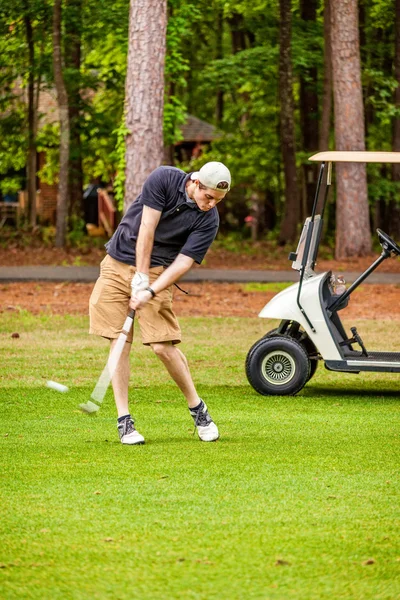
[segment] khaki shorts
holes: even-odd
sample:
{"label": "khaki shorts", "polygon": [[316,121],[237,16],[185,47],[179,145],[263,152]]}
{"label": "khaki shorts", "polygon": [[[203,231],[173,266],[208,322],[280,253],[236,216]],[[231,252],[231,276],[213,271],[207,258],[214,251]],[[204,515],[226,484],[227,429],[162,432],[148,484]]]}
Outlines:
{"label": "khaki shorts", "polygon": [[[129,302],[131,294],[131,280],[137,268],[118,261],[107,255],[100,264],[100,275],[92,292],[89,303],[90,327],[89,334],[96,334],[109,339],[117,338],[121,331],[129,310]],[[146,303],[144,307],[137,311],[135,320],[139,325],[143,344],[148,345],[153,343],[170,341],[174,344],[181,342],[181,331],[176,317],[172,309],[172,288],[168,287]],[[154,267],[149,270],[150,286],[163,271],[163,267]],[[132,342],[133,332],[132,329],[126,341]]]}

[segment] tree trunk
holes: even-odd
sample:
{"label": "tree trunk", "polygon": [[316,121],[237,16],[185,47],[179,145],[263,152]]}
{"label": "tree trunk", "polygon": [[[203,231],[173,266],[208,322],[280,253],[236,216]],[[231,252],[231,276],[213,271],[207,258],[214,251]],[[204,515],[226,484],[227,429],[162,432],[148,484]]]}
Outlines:
{"label": "tree trunk", "polygon": [[[394,93],[394,101],[396,109],[400,110],[400,0],[396,0],[395,5],[396,14],[395,19],[395,46],[394,69],[394,74],[398,85],[397,86]],[[400,239],[400,204],[393,199],[390,204],[391,214],[391,228],[389,232],[391,234],[398,240]],[[392,149],[396,152],[400,152],[400,117],[395,117],[393,124],[393,140]],[[400,164],[392,164],[392,177],[394,182],[397,182],[400,189]]]}
{"label": "tree trunk", "polygon": [[35,227],[37,222],[36,205],[36,193],[37,189],[36,182],[37,163],[36,142],[36,135],[35,94],[35,72],[34,74],[35,63],[34,44],[33,31],[31,18],[26,7],[24,19],[25,23],[26,37],[28,46],[29,62],[28,89],[28,149],[27,172],[27,187],[28,195],[29,221],[31,226]]}
{"label": "tree trunk", "polygon": [[[216,59],[220,61],[223,57],[223,11],[218,9],[217,17],[216,40]],[[223,120],[224,102],[224,93],[222,89],[217,88],[216,93],[217,93],[216,106],[216,123],[217,127],[221,126]]]}
{"label": "tree trunk", "polygon": [[163,117],[164,95],[164,70],[166,46],[167,4],[166,0],[130,0],[128,63],[126,85],[126,125],[130,132],[126,138],[126,173],[124,210],[137,198],[145,180],[152,170],[163,163]]}
{"label": "tree trunk", "polygon": [[293,92],[293,82],[291,56],[291,0],[280,0],[280,51],[279,74],[280,115],[281,131],[281,145],[284,167],[285,189],[285,204],[279,239],[280,244],[295,240],[297,236],[297,228],[300,217],[300,196],[298,188],[295,151],[294,105]]}
{"label": "tree trunk", "polygon": [[[304,151],[310,155],[318,150],[318,118],[317,67],[311,67],[302,70],[300,81],[300,117]],[[305,217],[311,213],[315,190],[318,171],[318,165],[306,163],[303,166],[305,199],[306,213]],[[316,22],[317,10],[317,0],[301,0],[301,18],[305,23]]]}
{"label": "tree trunk", "polygon": [[265,195],[263,199],[258,192],[252,192],[250,199],[251,204],[250,207],[250,211],[252,219],[251,222],[251,239],[253,243],[260,239],[260,235],[264,229],[265,217],[265,203],[264,205]]}
{"label": "tree trunk", "polygon": [[246,49],[246,35],[244,25],[244,18],[242,14],[234,12],[228,20],[230,27],[231,32],[232,48],[232,53],[235,54],[242,50]]}
{"label": "tree trunk", "polygon": [[[331,5],[332,62],[333,70],[334,95],[335,136],[337,150],[361,151],[365,149],[364,114],[362,98],[357,0],[335,0]],[[369,217],[366,171],[366,164],[348,163],[338,163],[336,168],[337,178],[336,222],[336,259],[357,256],[363,256],[371,253],[371,237]]]}
{"label": "tree trunk", "polygon": [[330,9],[330,4],[331,0],[324,0],[324,72],[323,87],[322,110],[319,135],[319,151],[329,150],[329,138],[331,122],[332,104],[332,63]]}
{"label": "tree trunk", "polygon": [[83,217],[84,212],[83,199],[83,178],[81,132],[80,122],[82,109],[81,92],[81,79],[80,75],[81,63],[82,8],[82,0],[68,0],[65,12],[65,38],[64,47],[65,65],[68,70],[69,75],[65,82],[68,96],[68,102],[70,133],[69,172],[69,216]]}
{"label": "tree trunk", "polygon": [[274,193],[267,189],[265,193],[264,206],[265,207],[264,214],[264,222],[263,233],[265,230],[270,231],[274,230],[276,223],[276,213],[275,200]]}
{"label": "tree trunk", "polygon": [[68,208],[68,173],[69,151],[69,121],[68,98],[63,76],[61,45],[61,0],[55,0],[53,14],[53,65],[60,119],[60,154],[59,185],[57,205],[56,230],[56,238],[55,243],[56,247],[64,247],[66,239]]}

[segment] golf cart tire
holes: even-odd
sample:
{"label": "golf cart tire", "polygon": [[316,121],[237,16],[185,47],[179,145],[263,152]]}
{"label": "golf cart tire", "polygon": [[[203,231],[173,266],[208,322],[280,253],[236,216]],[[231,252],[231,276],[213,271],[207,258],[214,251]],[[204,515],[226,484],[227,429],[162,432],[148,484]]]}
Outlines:
{"label": "golf cart tire", "polygon": [[[304,347],[308,355],[312,354],[316,354],[317,352],[316,348],[312,341],[307,336],[306,339],[301,341],[302,346]],[[319,362],[317,358],[310,358],[310,371],[309,376],[307,382],[314,376],[316,371],[318,367],[318,362]],[[274,328],[276,329],[271,330],[264,335],[262,339],[280,336],[278,328]],[[285,335],[285,337],[291,337],[286,335]]]}
{"label": "golf cart tire", "polygon": [[287,336],[275,335],[271,337],[264,337],[253,345],[246,358],[246,374],[249,382],[256,391],[263,395],[295,395],[302,389],[309,379],[311,368],[311,362],[303,345],[294,339]]}
{"label": "golf cart tire", "polygon": [[311,358],[310,355],[317,355],[317,350],[315,346],[308,336],[301,342],[306,352],[309,357],[310,363],[310,371],[309,376],[307,381],[309,381],[314,375],[316,371],[318,366],[318,362],[319,362],[317,358]]}
{"label": "golf cart tire", "polygon": [[263,338],[263,339],[276,336],[279,335],[278,330],[278,328],[274,328],[276,329],[271,330],[264,335]]}
{"label": "golf cart tire", "polygon": [[314,376],[318,366],[318,359],[316,359],[312,358],[314,359],[309,359],[310,361],[310,371],[309,376],[307,381],[312,380],[310,379]]}

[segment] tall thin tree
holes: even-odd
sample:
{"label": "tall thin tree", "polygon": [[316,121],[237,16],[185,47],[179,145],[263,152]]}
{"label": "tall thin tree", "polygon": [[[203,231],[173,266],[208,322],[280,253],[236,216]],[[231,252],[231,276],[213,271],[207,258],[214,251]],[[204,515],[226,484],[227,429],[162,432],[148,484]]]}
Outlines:
{"label": "tall thin tree", "polygon": [[279,236],[279,242],[283,244],[289,241],[294,241],[297,236],[297,228],[300,218],[300,197],[298,187],[298,181],[296,165],[295,148],[293,81],[291,54],[291,33],[292,29],[291,0],[280,0],[280,49],[279,72],[279,85],[281,136],[281,145],[285,183],[285,200],[284,213]]}
{"label": "tall thin tree", "polygon": [[[318,148],[318,130],[319,126],[318,117],[318,90],[317,86],[318,72],[316,65],[309,65],[301,70],[300,83],[300,114],[302,137],[302,149],[309,154],[314,153]],[[306,216],[310,214],[315,190],[318,170],[317,165],[305,162],[303,168],[304,185],[303,186],[305,197],[302,204],[305,209]],[[307,35],[306,39],[310,40],[309,26],[316,23],[317,15],[317,0],[301,0],[300,5],[300,11],[302,20],[306,30]]]}
{"label": "tall thin tree", "polygon": [[[396,109],[400,111],[400,0],[395,0],[395,47],[394,68],[394,72],[397,83],[397,86],[394,93],[394,101]],[[391,226],[390,231],[396,238],[400,238],[400,205],[393,199],[390,204],[391,212]],[[400,152],[400,117],[394,117],[393,128],[393,138],[392,149],[396,152]],[[394,164],[392,168],[392,176],[394,181],[400,186],[400,164]]]}
{"label": "tall thin tree", "polygon": [[145,180],[151,171],[163,163],[163,118],[164,96],[164,70],[166,46],[167,4],[166,0],[130,0],[128,61],[125,96],[126,125],[129,132],[126,138],[126,170],[124,206],[125,210],[139,194]]}
{"label": "tall thin tree", "polygon": [[65,79],[68,101],[70,136],[69,169],[69,215],[83,216],[83,177],[81,131],[82,108],[81,87],[81,42],[83,25],[82,20],[82,0],[68,0],[64,10],[65,20],[64,53],[66,71],[68,75]]}
{"label": "tall thin tree", "polygon": [[36,139],[36,129],[35,90],[35,50],[34,33],[32,21],[32,17],[28,2],[24,2],[24,19],[28,52],[29,67],[28,76],[28,146],[27,169],[27,188],[28,196],[29,218],[30,224],[33,228],[37,222],[36,205],[36,182],[37,162]]}
{"label": "tall thin tree", "polygon": [[64,247],[66,240],[68,209],[68,173],[69,151],[69,137],[70,139],[69,122],[68,98],[63,75],[63,69],[61,45],[61,34],[62,0],[55,0],[53,12],[53,65],[59,110],[60,128],[60,156],[59,179],[59,186],[57,204],[56,227],[56,238],[55,243],[56,247]]}
{"label": "tall thin tree", "polygon": [[[224,54],[223,45],[224,19],[223,9],[218,9],[217,13],[216,24],[216,60],[221,60]],[[223,120],[224,106],[224,93],[221,88],[217,88],[216,93],[216,123],[218,127],[221,126]]]}
{"label": "tall thin tree", "polygon": [[319,133],[319,151],[329,150],[329,139],[331,124],[332,102],[332,62],[331,39],[330,4],[331,0],[324,0],[324,65],[323,88],[323,92],[320,124]]}
{"label": "tall thin tree", "polygon": [[[335,131],[336,149],[346,151],[365,150],[364,112],[362,96],[357,0],[335,0],[331,5],[332,63],[333,71]],[[337,168],[336,231],[336,257],[339,259],[347,257],[367,255],[371,250],[371,236],[369,218],[366,165],[361,163],[338,163]]]}

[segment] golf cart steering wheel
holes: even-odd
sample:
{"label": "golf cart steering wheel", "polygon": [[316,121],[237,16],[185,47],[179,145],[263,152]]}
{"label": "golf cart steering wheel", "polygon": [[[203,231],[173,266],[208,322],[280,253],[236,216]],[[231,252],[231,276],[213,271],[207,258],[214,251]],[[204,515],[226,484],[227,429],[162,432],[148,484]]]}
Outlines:
{"label": "golf cart steering wheel", "polygon": [[391,238],[384,232],[380,229],[379,228],[376,230],[378,235],[379,241],[383,249],[387,251],[392,252],[396,255],[400,256],[400,246]]}

